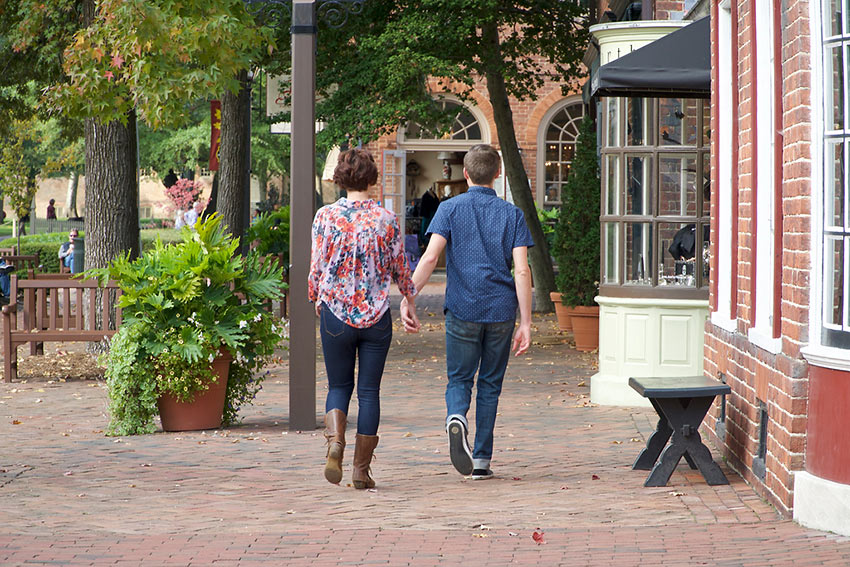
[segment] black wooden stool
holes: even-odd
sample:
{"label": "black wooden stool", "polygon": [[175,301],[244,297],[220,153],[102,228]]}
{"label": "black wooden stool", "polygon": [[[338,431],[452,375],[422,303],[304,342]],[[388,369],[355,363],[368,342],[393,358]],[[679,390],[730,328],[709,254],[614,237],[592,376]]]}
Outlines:
{"label": "black wooden stool", "polygon": [[655,377],[629,378],[629,385],[643,397],[648,398],[659,416],[657,428],[648,439],[646,445],[633,465],[633,470],[652,470],[643,486],[652,487],[665,486],[683,455],[690,467],[699,470],[709,485],[728,484],[728,480],[720,468],[714,461],[709,450],[702,442],[698,430],[716,395],[730,394],[730,386],[704,376],[689,377]]}

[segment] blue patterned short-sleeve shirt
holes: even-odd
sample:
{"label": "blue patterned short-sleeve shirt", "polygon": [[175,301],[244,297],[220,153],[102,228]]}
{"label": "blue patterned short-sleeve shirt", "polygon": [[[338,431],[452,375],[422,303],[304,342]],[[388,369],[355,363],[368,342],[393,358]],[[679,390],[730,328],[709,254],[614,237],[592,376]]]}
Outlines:
{"label": "blue patterned short-sleeve shirt", "polygon": [[491,323],[515,320],[518,303],[514,279],[511,272],[513,248],[534,246],[521,209],[498,197],[493,189],[480,186],[471,186],[467,192],[442,202],[428,228],[428,233],[438,234],[446,239],[446,267],[447,273],[445,309],[461,320],[479,323]]}

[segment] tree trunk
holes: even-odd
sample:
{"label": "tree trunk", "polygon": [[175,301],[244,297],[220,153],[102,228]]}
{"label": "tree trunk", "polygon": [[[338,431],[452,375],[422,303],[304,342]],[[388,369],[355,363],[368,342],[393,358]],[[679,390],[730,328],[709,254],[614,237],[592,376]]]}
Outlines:
{"label": "tree trunk", "polygon": [[[247,77],[247,71],[238,74],[242,87],[236,96],[227,90],[222,97],[221,144],[220,149],[219,189],[217,201],[217,210],[222,214],[222,221],[232,235],[242,239],[246,228],[245,217],[249,212],[247,208],[250,192],[250,106],[251,84]],[[241,250],[246,250],[244,241]]]}
{"label": "tree trunk", "polygon": [[65,209],[67,218],[78,217],[77,208],[77,194],[79,181],[79,177],[76,171],[71,171],[68,183],[66,197],[66,204]]}
{"label": "tree trunk", "polygon": [[[489,97],[493,110],[499,143],[514,203],[523,211],[527,225],[536,245],[529,249],[529,260],[533,276],[536,307],[540,312],[551,312],[555,309],[549,294],[556,290],[554,271],[548,246],[538,216],[528,177],[524,167],[516,138],[510,104],[503,76],[492,64],[485,76]],[[498,35],[495,26],[485,26],[484,32],[493,46],[492,56],[501,58]]]}
{"label": "tree trunk", "polygon": [[137,166],[136,117],[134,111],[129,114],[126,127],[116,120],[108,124],[99,124],[93,119],[85,119],[86,153],[85,157],[86,179],[85,206],[85,269],[103,267],[120,254],[129,251],[132,259],[140,253]]}

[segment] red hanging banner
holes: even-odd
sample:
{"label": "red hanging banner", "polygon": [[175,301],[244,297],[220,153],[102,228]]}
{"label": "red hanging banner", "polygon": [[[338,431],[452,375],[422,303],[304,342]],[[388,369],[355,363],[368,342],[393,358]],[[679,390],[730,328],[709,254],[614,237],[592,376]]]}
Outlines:
{"label": "red hanging banner", "polygon": [[211,139],[210,146],[209,171],[217,171],[219,167],[220,133],[221,135],[221,102],[217,100],[210,101],[211,117]]}

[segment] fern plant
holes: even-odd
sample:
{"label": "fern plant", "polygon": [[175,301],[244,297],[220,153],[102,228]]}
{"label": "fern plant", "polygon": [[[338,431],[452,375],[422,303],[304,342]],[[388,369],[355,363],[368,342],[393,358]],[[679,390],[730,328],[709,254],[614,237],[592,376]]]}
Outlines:
{"label": "fern plant", "polygon": [[267,304],[281,298],[285,287],[281,266],[274,262],[263,262],[254,251],[246,257],[234,256],[240,242],[223,230],[220,216],[216,214],[198,224],[195,231],[183,229],[180,243],[165,244],[160,240],[140,257],[131,261],[128,255],[117,258],[108,267],[88,272],[103,283],[111,279],[116,281],[124,292],[119,301],[124,318],[106,360],[110,416],[109,434],[126,435],[152,432],[157,411],[156,399],[167,392],[182,401],[190,401],[215,380],[209,365],[223,348],[233,356],[228,382],[223,423],[234,424],[242,404],[251,402],[261,386],[263,376],[258,373],[279,344],[287,338],[288,326],[282,321],[274,318]]}

